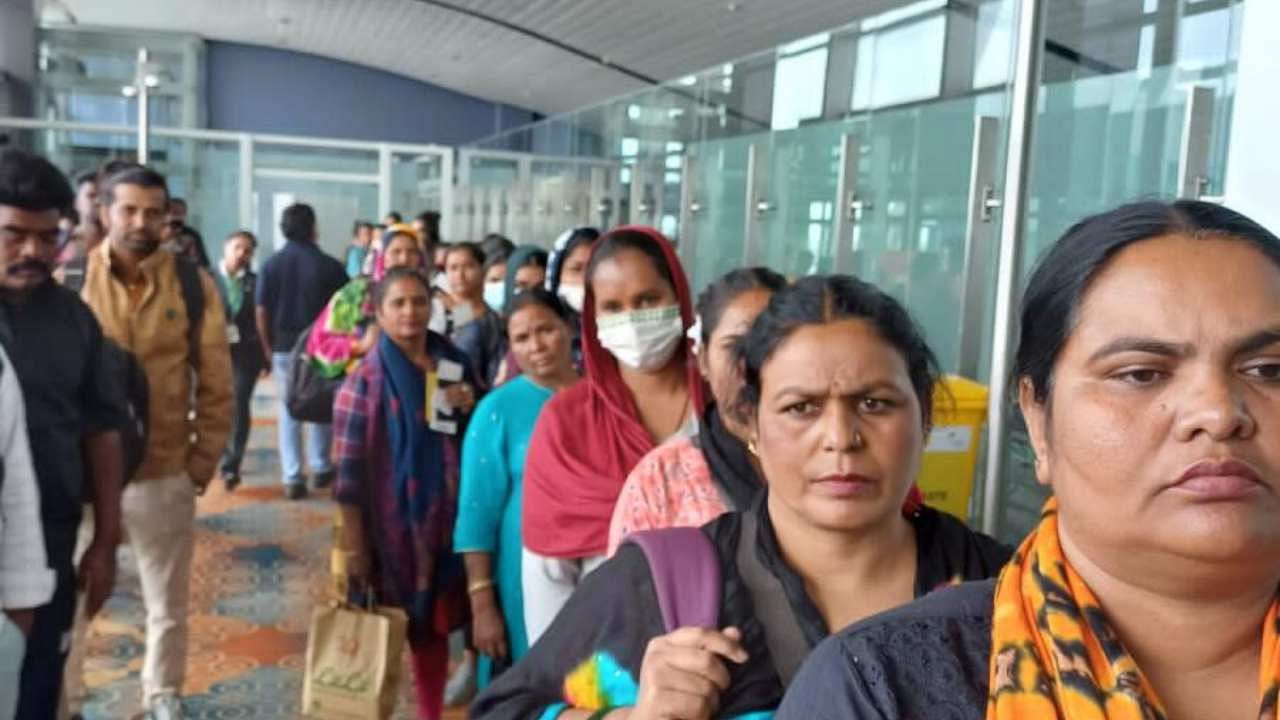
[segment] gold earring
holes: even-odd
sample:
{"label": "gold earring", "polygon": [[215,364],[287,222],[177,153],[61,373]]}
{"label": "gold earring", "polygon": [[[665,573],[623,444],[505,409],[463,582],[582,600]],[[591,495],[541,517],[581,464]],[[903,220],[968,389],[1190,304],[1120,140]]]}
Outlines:
{"label": "gold earring", "polygon": [[754,438],[749,439],[747,446],[748,452],[753,456],[758,458],[759,456],[755,440]]}

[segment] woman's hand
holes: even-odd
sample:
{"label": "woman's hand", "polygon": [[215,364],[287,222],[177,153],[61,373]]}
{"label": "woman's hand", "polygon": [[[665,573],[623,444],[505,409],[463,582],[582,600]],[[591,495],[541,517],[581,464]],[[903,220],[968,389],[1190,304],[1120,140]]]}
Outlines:
{"label": "woman's hand", "polygon": [[364,553],[358,550],[346,550],[344,552],[346,567],[346,573],[351,582],[355,587],[363,588],[367,585],[369,577],[369,566],[368,559]]}
{"label": "woman's hand", "polygon": [[445,388],[446,397],[450,405],[455,408],[460,410],[465,414],[469,414],[476,404],[474,388],[468,383],[456,383]]}
{"label": "woman's hand", "polygon": [[630,720],[710,720],[719,708],[721,694],[729,688],[731,676],[724,660],[740,664],[749,659],[741,644],[741,631],[732,627],[721,631],[687,627],[653,639],[647,646],[641,670],[637,703],[629,715]]}
{"label": "woman's hand", "polygon": [[370,324],[360,339],[353,343],[352,348],[352,356],[358,358],[362,358],[371,352],[379,338],[379,330],[377,325]]}
{"label": "woman's hand", "polygon": [[473,595],[471,603],[473,619],[473,644],[477,651],[496,660],[505,660],[508,656],[507,634],[505,624],[492,589],[487,589]]}

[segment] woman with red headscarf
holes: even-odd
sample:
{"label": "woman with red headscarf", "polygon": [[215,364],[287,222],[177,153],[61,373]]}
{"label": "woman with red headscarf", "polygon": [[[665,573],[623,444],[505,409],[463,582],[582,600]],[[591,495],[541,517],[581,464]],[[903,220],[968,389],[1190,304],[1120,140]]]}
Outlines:
{"label": "woman with red headscarf", "polygon": [[525,618],[531,644],[545,630],[584,575],[605,561],[611,512],[628,474],[644,455],[671,436],[697,434],[697,420],[704,407],[704,386],[685,336],[695,320],[688,282],[670,241],[651,228],[628,225],[609,232],[597,242],[587,268],[582,323],[582,345],[586,379],[547,403],[534,431],[526,460],[523,517]]}

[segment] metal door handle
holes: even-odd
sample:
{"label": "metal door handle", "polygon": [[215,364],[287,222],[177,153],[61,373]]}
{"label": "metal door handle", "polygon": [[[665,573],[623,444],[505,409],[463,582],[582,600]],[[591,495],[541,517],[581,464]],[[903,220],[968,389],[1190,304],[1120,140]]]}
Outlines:
{"label": "metal door handle", "polygon": [[755,210],[757,216],[761,217],[777,209],[775,204],[766,199],[761,198],[756,201]]}
{"label": "metal door handle", "polygon": [[848,207],[848,219],[855,222],[860,221],[863,215],[873,209],[874,205],[871,201],[862,199],[856,194],[850,197]]}
{"label": "metal door handle", "polygon": [[695,215],[700,213],[704,209],[704,205],[700,202],[696,201],[691,201],[688,209],[690,214]]}
{"label": "metal door handle", "polygon": [[996,188],[992,185],[987,185],[983,187],[983,195],[980,219],[985,223],[989,223],[993,221],[995,211],[1002,207],[1002,200],[996,197]]}

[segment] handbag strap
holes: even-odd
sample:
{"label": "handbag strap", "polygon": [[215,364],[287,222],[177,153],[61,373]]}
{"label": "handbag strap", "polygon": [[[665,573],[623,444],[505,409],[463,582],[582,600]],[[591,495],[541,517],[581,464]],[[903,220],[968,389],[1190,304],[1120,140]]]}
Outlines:
{"label": "handbag strap", "polygon": [[628,536],[626,541],[637,545],[643,552],[648,563],[664,624],[668,633],[683,627],[698,627],[712,630],[718,627],[722,589],[722,571],[718,552],[708,536],[696,528],[669,528],[637,532]]}

